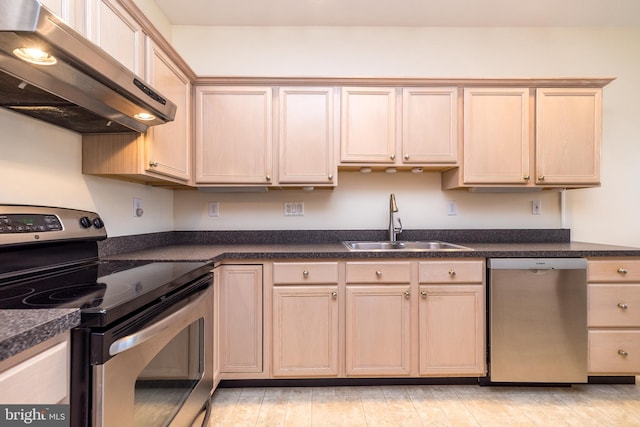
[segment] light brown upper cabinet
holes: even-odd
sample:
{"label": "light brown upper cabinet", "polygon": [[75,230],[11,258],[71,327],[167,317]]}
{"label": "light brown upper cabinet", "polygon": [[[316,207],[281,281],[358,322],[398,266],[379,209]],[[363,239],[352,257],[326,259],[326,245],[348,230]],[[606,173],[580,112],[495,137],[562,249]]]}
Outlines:
{"label": "light brown upper cabinet", "polygon": [[377,87],[373,88],[365,87],[342,87],[341,122],[341,152],[340,159],[341,165],[365,164],[369,163],[378,164],[394,164],[396,156],[396,90],[392,88]]}
{"label": "light brown upper cabinet", "polygon": [[140,76],[144,74],[145,46],[145,34],[140,23],[115,0],[96,0],[88,3],[87,19],[89,23],[88,38],[99,46],[131,71]]}
{"label": "light brown upper cabinet", "polygon": [[146,134],[145,143],[145,165],[148,172],[155,173],[187,181],[191,178],[191,165],[192,161],[191,152],[191,84],[189,79],[164,52],[148,38],[147,47],[147,69],[146,78],[149,83],[163,95],[175,103],[177,108],[174,120],[163,125],[150,127]]}
{"label": "light brown upper cabinet", "polygon": [[338,138],[334,124],[337,120],[334,116],[334,89],[329,87],[281,87],[278,91],[279,117],[278,142],[279,161],[278,168],[278,184],[335,186],[337,182],[337,169],[334,152],[334,145]]}
{"label": "light brown upper cabinet", "polygon": [[86,0],[40,0],[40,3],[60,18],[71,27],[86,37],[87,33],[87,29],[86,10],[87,4]]}
{"label": "light brown upper cabinet", "polygon": [[195,92],[195,184],[254,185],[270,185],[272,181],[273,156],[272,119],[272,87],[241,87],[197,86]]}
{"label": "light brown upper cabinet", "polygon": [[147,45],[147,66],[145,79],[164,96],[176,104],[177,108],[174,120],[165,124],[150,127],[145,134],[131,133],[103,134],[93,134],[83,135],[83,173],[103,176],[158,185],[186,185],[190,183],[192,159],[191,146],[191,84],[189,78],[167,54],[149,39]]}
{"label": "light brown upper cabinet", "polygon": [[403,102],[402,121],[403,125],[402,146],[402,154],[401,161],[405,164],[438,164],[451,166],[457,164],[458,140],[458,89],[454,87],[436,88],[403,88]]}
{"label": "light brown upper cabinet", "polygon": [[597,186],[600,182],[600,155],[602,124],[602,88],[573,88],[555,87],[546,88],[466,88],[464,94],[464,110],[463,161],[461,167],[444,172],[442,178],[442,189],[473,187],[526,187],[535,188],[556,187],[575,188]]}
{"label": "light brown upper cabinet", "polygon": [[502,89],[482,88],[467,88],[464,92],[464,143],[463,178],[465,184],[526,184],[530,178],[529,161],[530,141],[529,88],[506,88]]}
{"label": "light brown upper cabinet", "polygon": [[536,184],[598,185],[600,181],[600,159],[602,124],[602,88],[537,88],[536,98]]}

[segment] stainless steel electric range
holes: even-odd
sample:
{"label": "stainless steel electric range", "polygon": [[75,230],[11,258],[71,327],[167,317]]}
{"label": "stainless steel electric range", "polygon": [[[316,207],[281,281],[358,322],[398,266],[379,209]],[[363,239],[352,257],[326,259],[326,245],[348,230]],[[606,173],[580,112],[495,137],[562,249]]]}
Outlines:
{"label": "stainless steel electric range", "polygon": [[159,262],[101,261],[98,257],[98,241],[107,238],[104,222],[96,213],[79,210],[38,206],[0,205],[0,309],[79,308],[81,313],[81,325],[71,331],[71,425],[79,426],[189,425],[201,411],[207,410],[213,384],[212,361],[213,302],[211,265],[203,262]]}

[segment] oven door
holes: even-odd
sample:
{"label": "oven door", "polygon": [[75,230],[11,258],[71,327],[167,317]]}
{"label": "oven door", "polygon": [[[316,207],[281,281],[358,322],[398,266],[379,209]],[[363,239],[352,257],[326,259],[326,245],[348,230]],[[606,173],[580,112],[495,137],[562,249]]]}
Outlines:
{"label": "oven door", "polygon": [[127,330],[124,335],[119,326],[118,339],[102,344],[108,346],[110,358],[102,364],[94,365],[92,370],[93,380],[93,426],[179,426],[190,425],[195,418],[207,406],[213,386],[212,358],[213,320],[213,304],[212,287],[211,286],[189,297],[185,305],[185,299],[162,311],[139,330]]}

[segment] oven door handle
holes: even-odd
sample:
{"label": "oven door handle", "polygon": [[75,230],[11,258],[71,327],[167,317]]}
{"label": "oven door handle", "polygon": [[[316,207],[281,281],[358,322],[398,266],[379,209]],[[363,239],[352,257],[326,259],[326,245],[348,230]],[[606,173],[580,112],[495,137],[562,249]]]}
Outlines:
{"label": "oven door handle", "polygon": [[[109,352],[110,356],[114,356],[118,354],[131,349],[151,339],[170,328],[172,326],[176,326],[176,318],[179,318],[192,311],[193,311],[193,304],[189,304],[176,312],[144,329],[114,341],[109,348]],[[203,297],[201,296],[198,301]]]}

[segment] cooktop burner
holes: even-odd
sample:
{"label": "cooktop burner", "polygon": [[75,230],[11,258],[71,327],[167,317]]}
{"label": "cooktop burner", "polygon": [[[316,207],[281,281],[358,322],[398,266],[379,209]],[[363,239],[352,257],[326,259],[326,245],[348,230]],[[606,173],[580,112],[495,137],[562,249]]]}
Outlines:
{"label": "cooktop burner", "polygon": [[97,262],[80,268],[32,277],[11,283],[0,284],[0,309],[61,308],[80,308],[82,321],[103,326],[129,314],[134,311],[177,290],[186,283],[206,273],[211,267],[203,262],[187,262],[116,261],[112,262]]}

